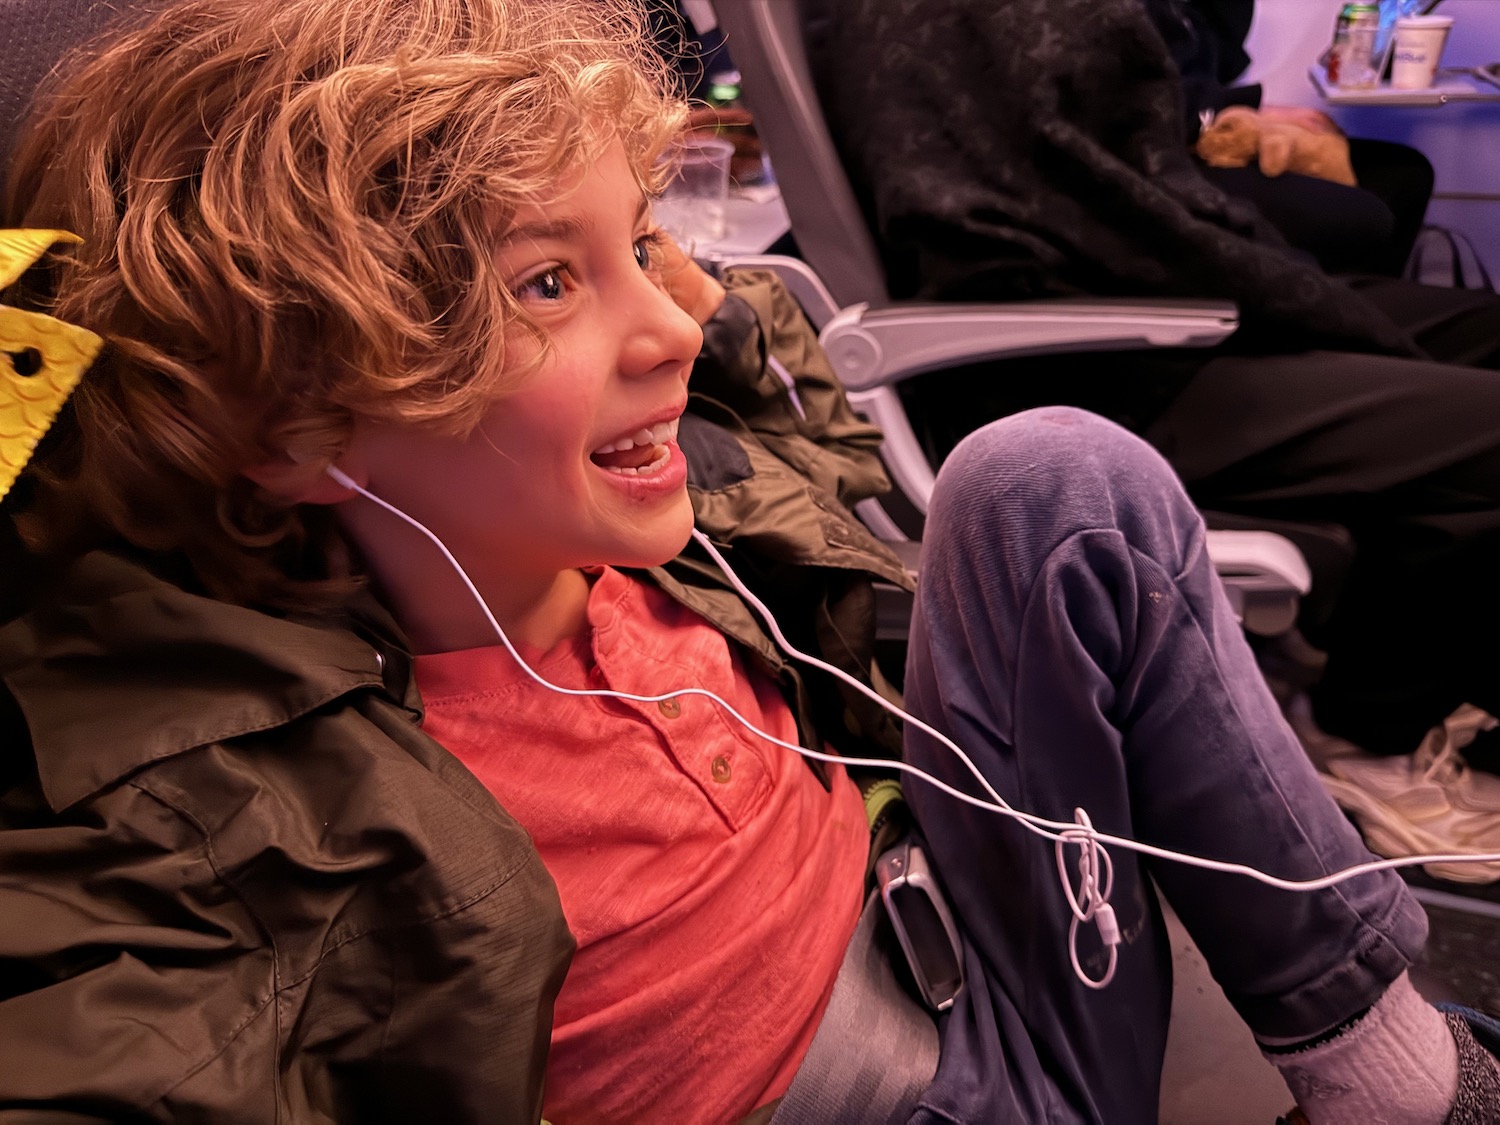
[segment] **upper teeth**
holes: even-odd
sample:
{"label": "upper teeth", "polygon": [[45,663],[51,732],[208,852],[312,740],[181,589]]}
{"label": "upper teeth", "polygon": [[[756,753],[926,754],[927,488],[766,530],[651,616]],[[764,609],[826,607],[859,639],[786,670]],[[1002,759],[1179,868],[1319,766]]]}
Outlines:
{"label": "upper teeth", "polygon": [[666,422],[658,423],[648,428],[643,428],[634,434],[604,445],[593,451],[594,453],[605,454],[616,451],[625,451],[637,446],[664,444],[675,438],[678,428],[678,419]]}

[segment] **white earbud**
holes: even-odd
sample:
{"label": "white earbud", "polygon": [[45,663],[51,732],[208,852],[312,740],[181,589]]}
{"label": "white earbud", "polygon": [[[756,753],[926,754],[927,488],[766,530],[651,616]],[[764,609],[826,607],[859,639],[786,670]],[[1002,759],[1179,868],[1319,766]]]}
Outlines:
{"label": "white earbud", "polygon": [[374,498],[362,488],[350,477],[331,463],[325,470],[326,474],[342,486],[361,493],[372,499]]}

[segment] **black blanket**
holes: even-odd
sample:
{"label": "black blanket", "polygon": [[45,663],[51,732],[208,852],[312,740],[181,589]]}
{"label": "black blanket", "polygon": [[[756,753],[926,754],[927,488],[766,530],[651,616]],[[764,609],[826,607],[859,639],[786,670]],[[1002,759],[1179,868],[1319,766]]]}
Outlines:
{"label": "black blanket", "polygon": [[1220,297],[1240,305],[1243,326],[1231,346],[1253,352],[1321,347],[1417,354],[1408,337],[1359,294],[1296,253],[1246,204],[1229,198],[1199,175],[1183,132],[1180,74],[1140,0],[817,0],[809,14],[809,50],[830,122],[860,194],[880,233],[893,294],[940,299],[979,300],[1088,295]]}

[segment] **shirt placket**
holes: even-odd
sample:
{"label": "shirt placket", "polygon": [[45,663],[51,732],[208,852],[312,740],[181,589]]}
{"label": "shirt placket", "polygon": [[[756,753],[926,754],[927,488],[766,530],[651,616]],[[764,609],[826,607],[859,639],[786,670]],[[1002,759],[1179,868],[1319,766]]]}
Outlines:
{"label": "shirt placket", "polygon": [[[656,734],[663,748],[684,776],[691,780],[731,828],[737,831],[754,813],[766,790],[766,767],[761,758],[728,732],[717,714],[720,705],[700,694],[675,696],[653,703],[626,703]],[[604,686],[641,695],[658,695],[679,687],[703,687],[734,703],[735,684],[724,652],[718,651],[699,633],[685,652],[681,635],[675,639],[670,662],[641,636],[631,636],[628,643],[617,643],[595,652],[596,671]],[[684,665],[697,671],[694,677],[676,671]]]}

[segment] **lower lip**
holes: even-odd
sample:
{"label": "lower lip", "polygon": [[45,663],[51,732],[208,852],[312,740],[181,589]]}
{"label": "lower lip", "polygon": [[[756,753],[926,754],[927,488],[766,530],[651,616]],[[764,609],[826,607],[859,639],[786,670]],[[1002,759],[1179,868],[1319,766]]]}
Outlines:
{"label": "lower lip", "polygon": [[666,443],[669,453],[667,463],[657,471],[648,475],[627,475],[594,466],[608,481],[612,486],[619,489],[628,497],[641,501],[649,501],[680,493],[685,488],[687,477],[687,465],[677,443],[674,438]]}

